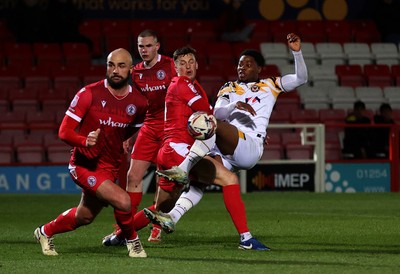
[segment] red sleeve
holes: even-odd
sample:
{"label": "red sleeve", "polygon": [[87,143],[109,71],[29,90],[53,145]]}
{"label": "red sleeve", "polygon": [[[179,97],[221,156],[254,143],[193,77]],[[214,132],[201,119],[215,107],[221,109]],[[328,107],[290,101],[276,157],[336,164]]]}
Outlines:
{"label": "red sleeve", "polygon": [[213,110],[209,103],[207,98],[202,97],[202,98],[194,102],[191,106],[191,107],[195,112],[200,111],[204,111],[208,113],[206,114],[213,114]]}
{"label": "red sleeve", "polygon": [[65,115],[59,129],[59,138],[66,143],[72,146],[77,147],[86,147],[86,136],[83,136],[77,133],[76,129],[79,125],[79,122],[78,122],[72,118],[67,115]]}
{"label": "red sleeve", "polygon": [[201,97],[199,100],[195,101],[192,105],[192,109],[195,111],[204,111],[208,113],[209,115],[212,114],[213,114],[213,108],[209,103],[207,95],[205,91],[200,84],[196,80],[194,83],[195,88]]}
{"label": "red sleeve", "polygon": [[205,92],[200,85],[196,82],[194,84],[190,82],[186,79],[185,78],[181,78],[178,83],[178,87],[179,93],[184,99],[187,103],[190,108],[194,111],[204,111],[208,113],[209,114],[213,114],[212,107],[209,103],[208,98]]}

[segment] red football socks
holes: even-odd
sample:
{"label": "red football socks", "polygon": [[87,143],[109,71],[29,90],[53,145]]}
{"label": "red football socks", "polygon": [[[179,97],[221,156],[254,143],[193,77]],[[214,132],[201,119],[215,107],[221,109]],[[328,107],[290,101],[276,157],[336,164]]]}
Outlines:
{"label": "red football socks", "polygon": [[249,231],[247,224],[247,220],[246,216],[245,207],[243,202],[241,198],[240,189],[240,185],[229,185],[222,188],[223,192],[223,197],[226,209],[227,209],[236,228],[239,234]]}
{"label": "red football socks", "polygon": [[116,209],[114,209],[114,215],[118,225],[120,228],[122,232],[121,234],[123,238],[125,238],[128,240],[132,240],[136,238],[137,234],[134,227],[132,214],[131,211],[123,211]]}
{"label": "red football socks", "polygon": [[132,217],[133,215],[134,217],[137,212],[138,206],[139,206],[142,199],[142,192],[128,192],[129,197],[130,197],[131,203]]}
{"label": "red football socks", "polygon": [[77,209],[76,207],[68,210],[59,215],[56,219],[44,225],[43,230],[45,234],[49,237],[52,237],[53,235],[62,233],[74,230],[78,227],[75,215]]}
{"label": "red football socks", "polygon": [[[147,226],[150,222],[150,221],[145,215],[143,211],[144,210],[142,210],[135,214],[134,219],[134,224],[136,231],[137,231]],[[154,207],[156,206],[152,205],[148,207],[148,209],[153,210],[156,208]]]}

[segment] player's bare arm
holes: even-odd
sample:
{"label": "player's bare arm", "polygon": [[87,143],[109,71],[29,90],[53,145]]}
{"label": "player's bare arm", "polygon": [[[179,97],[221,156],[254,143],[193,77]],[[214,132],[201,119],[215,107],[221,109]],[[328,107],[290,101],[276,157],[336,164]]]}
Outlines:
{"label": "player's bare arm", "polygon": [[256,113],[252,106],[244,102],[239,101],[237,102],[235,107],[238,109],[243,110],[248,112],[255,117]]}

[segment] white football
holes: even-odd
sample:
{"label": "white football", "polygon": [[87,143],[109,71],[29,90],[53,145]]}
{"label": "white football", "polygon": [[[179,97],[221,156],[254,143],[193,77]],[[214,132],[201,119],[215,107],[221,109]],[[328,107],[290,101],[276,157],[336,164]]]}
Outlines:
{"label": "white football", "polygon": [[194,113],[189,117],[188,122],[188,130],[191,135],[196,139],[200,140],[204,140],[208,139],[214,135],[217,128],[217,122],[214,116],[213,115],[209,115],[205,112],[199,111]]}

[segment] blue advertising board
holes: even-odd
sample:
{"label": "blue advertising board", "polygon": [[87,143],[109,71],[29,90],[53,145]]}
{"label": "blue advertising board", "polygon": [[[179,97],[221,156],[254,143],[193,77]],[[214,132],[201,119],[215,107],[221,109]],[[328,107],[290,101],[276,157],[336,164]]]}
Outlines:
{"label": "blue advertising board", "polygon": [[[72,180],[66,165],[60,166],[18,166],[12,167],[6,166],[0,167],[0,193],[80,193],[81,189]],[[356,192],[390,192],[391,180],[389,163],[327,163],[325,170],[325,192],[347,193]],[[258,165],[254,168],[248,171],[247,178],[247,191],[273,190],[276,191],[314,191],[314,165],[300,165]],[[144,183],[148,192],[154,192],[154,171],[148,173],[144,179]]]}
{"label": "blue advertising board", "polygon": [[388,163],[327,163],[325,169],[325,192],[349,193],[354,192],[390,192],[391,187],[390,164]]}
{"label": "blue advertising board", "polygon": [[67,165],[63,165],[61,166],[30,166],[8,167],[0,167],[0,193],[80,193],[81,189],[71,179]]}

